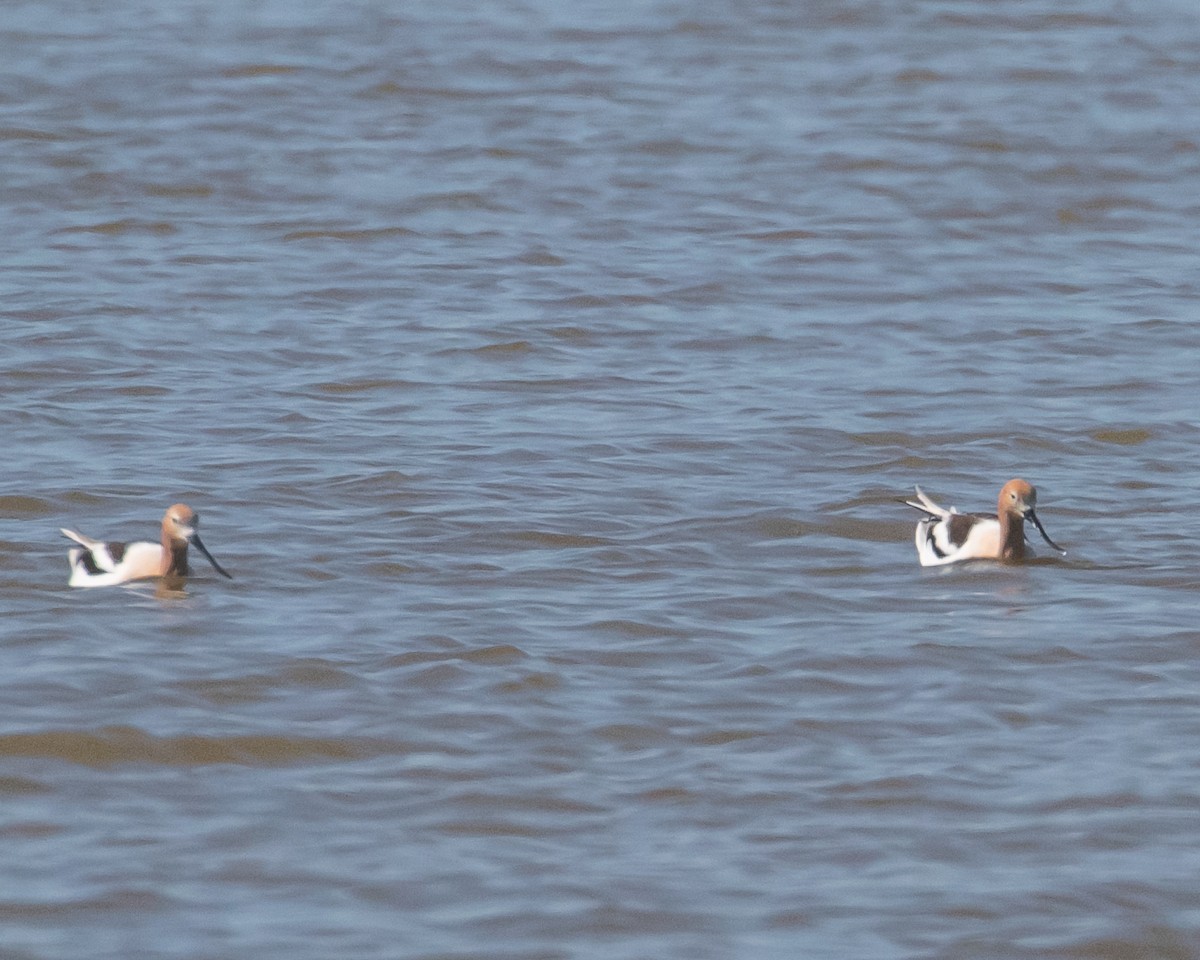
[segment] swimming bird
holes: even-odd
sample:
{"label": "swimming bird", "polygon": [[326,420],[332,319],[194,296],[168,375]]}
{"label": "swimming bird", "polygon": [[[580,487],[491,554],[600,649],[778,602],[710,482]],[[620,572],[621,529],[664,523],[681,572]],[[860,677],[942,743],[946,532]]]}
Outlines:
{"label": "swimming bird", "polygon": [[62,527],[61,533],[81,546],[69,550],[70,577],[68,582],[71,587],[95,587],[122,584],[130,581],[154,577],[181,578],[189,575],[188,546],[193,543],[219,573],[232,580],[231,575],[220,566],[203,544],[197,532],[199,517],[188,505],[178,503],[167,509],[162,522],[161,542],[108,543],[97,541]]}
{"label": "swimming bird", "polygon": [[999,494],[996,515],[959,513],[955,508],[946,509],[935,503],[917,486],[917,501],[908,500],[904,502],[928,515],[917,524],[914,538],[921,566],[936,566],[974,559],[991,559],[1005,561],[1020,561],[1026,558],[1024,520],[1029,519],[1050,546],[1061,553],[1066,552],[1049,538],[1036,514],[1037,490],[1025,480],[1014,478],[1004,485]]}

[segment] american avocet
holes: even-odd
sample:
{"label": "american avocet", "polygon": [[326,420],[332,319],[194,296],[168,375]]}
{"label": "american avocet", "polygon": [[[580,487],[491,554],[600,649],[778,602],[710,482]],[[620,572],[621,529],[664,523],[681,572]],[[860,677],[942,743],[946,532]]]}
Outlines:
{"label": "american avocet", "polygon": [[954,507],[948,510],[937,505],[916,486],[917,501],[903,501],[928,515],[918,522],[915,533],[915,542],[921,566],[935,566],[973,559],[992,559],[1006,561],[1021,561],[1027,556],[1023,520],[1030,519],[1048,544],[1061,553],[1066,552],[1049,538],[1036,514],[1036,489],[1023,479],[1012,479],[1000,490],[996,515],[959,513]]}
{"label": "american avocet", "polygon": [[175,504],[166,511],[162,523],[161,542],[104,543],[64,528],[60,532],[81,546],[69,551],[70,574],[69,585],[75,587],[95,587],[121,584],[134,580],[156,577],[184,577],[188,575],[188,546],[193,543],[219,573],[232,580],[232,576],[221,567],[204,546],[197,533],[199,516],[186,504]]}

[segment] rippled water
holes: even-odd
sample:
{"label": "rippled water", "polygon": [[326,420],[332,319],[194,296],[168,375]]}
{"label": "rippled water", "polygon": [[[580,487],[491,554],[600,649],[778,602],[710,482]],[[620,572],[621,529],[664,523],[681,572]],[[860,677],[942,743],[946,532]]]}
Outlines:
{"label": "rippled water", "polygon": [[[0,373],[6,465],[0,496],[0,957],[8,958],[748,958],[1200,957],[1197,572],[1196,229],[1200,183],[1200,23],[1191,4],[1090,2],[772,3],[476,4],[91,3],[8,3],[0,36]],[[1068,553],[1018,567],[918,568],[905,496],[914,484],[963,509],[984,509],[1015,474],[1039,485],[1039,515]],[[152,537],[164,507],[183,499],[202,513],[205,543],[237,579],[225,582],[202,564],[183,598],[135,589],[68,590],[62,525],[113,538]]]}

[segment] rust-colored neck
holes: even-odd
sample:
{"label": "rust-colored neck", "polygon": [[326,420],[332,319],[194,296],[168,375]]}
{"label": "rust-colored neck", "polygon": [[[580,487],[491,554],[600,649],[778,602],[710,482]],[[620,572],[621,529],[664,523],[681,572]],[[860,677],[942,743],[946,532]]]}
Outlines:
{"label": "rust-colored neck", "polygon": [[187,541],[175,541],[164,534],[162,541],[163,549],[163,556],[161,576],[166,577],[186,577],[189,573],[187,556],[188,546]]}
{"label": "rust-colored neck", "polygon": [[1001,544],[1000,560],[1022,561],[1025,557],[1025,540],[1022,517],[1001,509],[999,516]]}

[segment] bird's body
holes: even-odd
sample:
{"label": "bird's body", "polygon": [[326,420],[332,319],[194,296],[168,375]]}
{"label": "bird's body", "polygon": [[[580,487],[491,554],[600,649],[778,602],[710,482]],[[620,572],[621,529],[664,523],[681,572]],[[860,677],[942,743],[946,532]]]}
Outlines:
{"label": "bird's body", "polygon": [[1036,514],[1036,490],[1024,480],[1012,479],[1003,487],[999,494],[996,514],[966,514],[939,506],[916,487],[917,501],[905,500],[907,504],[925,513],[926,517],[917,523],[914,539],[921,566],[937,566],[975,559],[989,559],[1010,562],[1021,562],[1031,553],[1025,543],[1024,520],[1028,519],[1035,525],[1042,536],[1054,549],[1064,552],[1047,535]]}
{"label": "bird's body", "polygon": [[160,544],[144,541],[128,543],[98,541],[63,527],[61,532],[80,546],[70,549],[68,556],[71,572],[68,583],[73,587],[94,587],[116,585],[147,578],[182,578],[189,575],[188,546],[193,543],[222,576],[233,579],[215,560],[202,543],[197,532],[199,516],[186,504],[174,504],[164,514]]}

